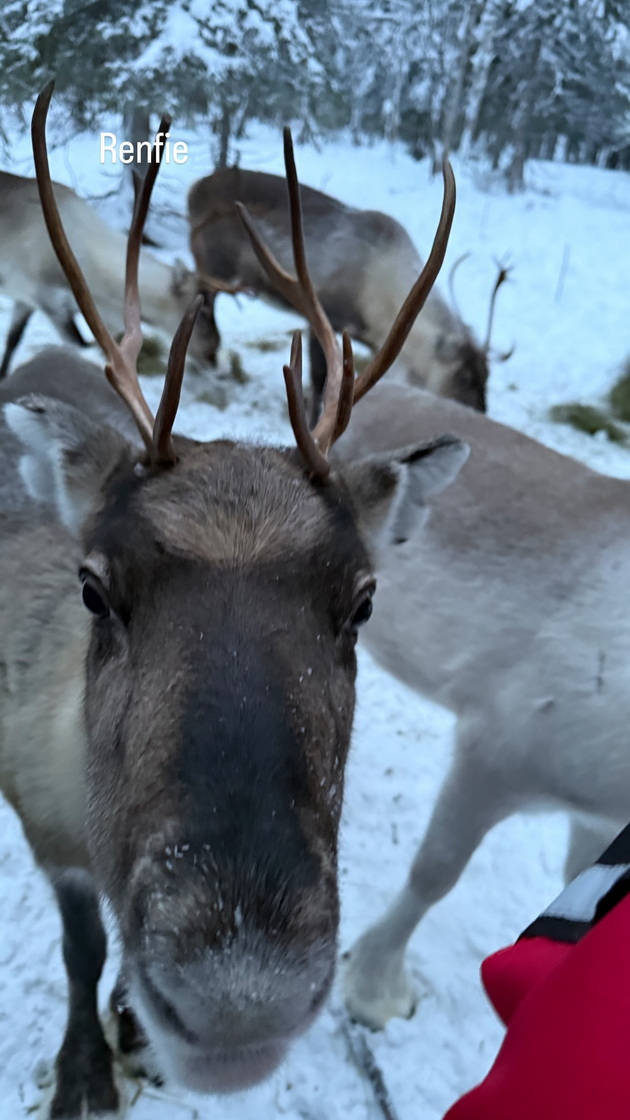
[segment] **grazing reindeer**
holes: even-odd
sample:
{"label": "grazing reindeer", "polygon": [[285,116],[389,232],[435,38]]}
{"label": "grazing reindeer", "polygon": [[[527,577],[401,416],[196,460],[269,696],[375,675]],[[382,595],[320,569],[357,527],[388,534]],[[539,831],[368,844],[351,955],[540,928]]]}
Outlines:
{"label": "grazing reindeer", "polygon": [[[334,973],[338,919],[337,837],[354,704],[356,631],[370,616],[374,581],[367,543],[381,533],[396,535],[427,497],[451,481],[467,455],[464,445],[450,437],[359,460],[341,471],[332,470],[327,455],[347,424],[352,406],[387,370],[430,289],[443,259],[454,207],[453,173],[446,166],[443,210],[433,249],[382,351],[356,380],[347,335],[341,349],[313,291],[305,265],[296,176],[289,136],[285,140],[298,277],[295,290],[329,361],[324,410],[314,431],[309,431],[301,391],[301,357],[298,333],[285,376],[296,449],[261,447],[221,440],[207,443],[171,436],[199,296],[176,332],[156,419],[143,398],[134,365],[141,345],[138,273],[141,232],[158,163],[148,170],[132,225],[127,256],[124,339],[117,345],[108,333],[64,234],[50,180],[44,135],[51,86],[39,96],[33,120],[34,154],[46,224],[68,282],[108,361],[107,378],[128,408],[138,431],[134,440],[90,414],[95,399],[76,381],[76,405],[36,392],[4,405],[5,422],[22,446],[21,477],[31,495],[18,515],[4,513],[0,547],[0,778],[3,791],[18,813],[36,858],[53,882],[63,921],[63,948],[70,989],[68,1029],[56,1063],[56,1087],[50,1113],[55,1120],[120,1114],[111,1058],[97,1015],[96,988],[106,950],[96,891],[108,897],[120,933],[123,984],[116,1002],[130,999],[161,1067],[178,1082],[202,1092],[246,1088],[268,1075],[322,1007]],[[123,1005],[120,1027],[140,1041],[140,1025]],[[43,353],[39,374],[46,385],[47,352]]]}
{"label": "grazing reindeer", "polygon": [[357,411],[333,458],[338,465],[360,454],[387,453],[387,449],[444,429],[457,433],[471,448],[470,461],[456,483],[433,502],[424,528],[400,533],[403,543],[381,548],[374,554],[380,594],[364,642],[381,664],[413,689],[457,714],[456,752],[405,886],[386,915],[363,935],[350,954],[345,980],[347,1005],[353,1017],[379,1028],[393,1015],[409,1016],[415,1001],[403,968],[406,944],[426,911],[452,888],[488,829],[514,812],[539,807],[568,809],[573,819],[565,874],[568,880],[589,864],[630,816],[630,631],[622,613],[630,584],[630,482],[600,475],[586,466],[478,413],[408,386],[382,384]]}
{"label": "grazing reindeer", "polygon": [[[75,324],[76,303],[50,244],[43,221],[36,181],[0,171],[0,293],[14,300],[14,310],[0,367],[0,379],[6,376],[14,353],[34,310],[44,311],[66,340],[81,345],[85,343]],[[55,195],[69,239],[99,305],[103,319],[112,334],[122,329],[122,304],[119,285],[125,258],[126,240],[123,234],[109,227],[89,204],[66,186],[55,184]],[[140,280],[143,297],[143,312],[146,322],[173,333],[184,311],[199,290],[204,294],[204,303],[198,316],[190,351],[199,361],[214,363],[218,342],[210,290],[217,290],[211,277],[194,275],[179,262],[172,266],[165,264],[147,250],[143,250],[140,263]]]}
{"label": "grazing reindeer", "polygon": [[[354,209],[317,190],[302,187],[302,204],[314,286],[335,331],[347,329],[351,336],[376,349],[382,345],[396,311],[422,265],[408,233],[396,220],[380,212]],[[286,209],[286,183],[280,176],[235,167],[220,170],[194,183],[188,195],[191,251],[199,269],[250,290],[282,306],[287,304],[256,258],[234,206],[237,199],[246,205],[283,267],[291,267],[291,238]],[[490,325],[486,342],[480,347],[469,329],[434,289],[411,331],[402,352],[410,382],[480,410],[485,412]],[[318,412],[325,376],[325,366],[316,337],[310,332],[311,376],[314,391],[313,416]]]}

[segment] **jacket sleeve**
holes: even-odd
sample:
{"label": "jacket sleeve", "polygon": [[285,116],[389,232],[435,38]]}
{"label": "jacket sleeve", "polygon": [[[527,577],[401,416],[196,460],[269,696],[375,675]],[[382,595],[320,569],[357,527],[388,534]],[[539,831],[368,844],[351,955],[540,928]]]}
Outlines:
{"label": "jacket sleeve", "polygon": [[509,1028],[496,1060],[483,1082],[453,1105],[443,1120],[628,1120],[630,1114],[630,897],[625,890],[616,890],[613,907],[600,906],[596,918],[577,941],[561,941],[531,934],[487,959],[482,967],[482,978],[490,999]]}

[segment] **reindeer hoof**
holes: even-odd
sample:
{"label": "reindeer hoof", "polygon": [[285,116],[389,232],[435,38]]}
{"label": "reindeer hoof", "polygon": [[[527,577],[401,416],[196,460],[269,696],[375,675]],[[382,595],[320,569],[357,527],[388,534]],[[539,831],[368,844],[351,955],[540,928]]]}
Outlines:
{"label": "reindeer hoof", "polygon": [[121,1120],[126,1110],[118,1087],[114,1079],[112,1054],[104,1039],[99,1047],[88,1046],[81,1050],[66,1051],[62,1048],[55,1063],[39,1062],[35,1075],[38,1086],[45,1090],[43,1099],[38,1109],[38,1120]]}
{"label": "reindeer hoof", "polygon": [[368,934],[344,957],[343,986],[345,1005],[350,1018],[373,1030],[383,1029],[389,1020],[396,1017],[409,1019],[414,1013],[417,1001],[404,969],[404,954],[389,959],[374,961]]}

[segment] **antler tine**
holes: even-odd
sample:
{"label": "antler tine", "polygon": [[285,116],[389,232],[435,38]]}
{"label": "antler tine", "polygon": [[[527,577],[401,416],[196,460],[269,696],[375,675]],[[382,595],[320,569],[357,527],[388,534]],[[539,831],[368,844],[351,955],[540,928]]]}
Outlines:
{"label": "antler tine", "polygon": [[[125,332],[119,347],[132,367],[134,377],[137,382],[136,363],[142,345],[141,308],[138,275],[142,237],[154,185],[159,171],[162,149],[156,139],[153,149],[153,155],[137,196],[127,244],[125,279],[124,320]],[[157,136],[164,136],[170,130],[171,120],[170,115],[163,115]]]}
{"label": "antler tine", "polygon": [[203,295],[199,294],[195,298],[179,325],[171,345],[163,390],[153,429],[154,462],[158,464],[173,464],[177,458],[172,444],[171,433],[179,405],[187,351],[197,317],[203,303]]}
{"label": "antler tine", "polygon": [[331,470],[325,455],[347,426],[353,406],[383,375],[398,355],[415,320],[426,300],[442,265],[454,214],[456,192],[453,171],[448,160],[443,163],[444,194],[440,219],[430,254],[420,276],[407,297],[383,346],[356,381],[349,337],[344,333],[342,354],[334,332],[314,290],[306,262],[299,190],[290,130],[284,129],[285,163],[289,194],[294,260],[297,278],[292,277],[277,261],[259,235],[245,207],[240,202],[236,205],[257,257],[273,284],[289,303],[306,316],[325,354],[327,369],[323,412],[314,430],[310,433],[306,421],[301,382],[301,343],[294,339],[290,365],[284,367],[291,423],[299,447],[312,473],[325,480]]}
{"label": "antler tine", "polygon": [[497,294],[502,284],[508,280],[512,267],[495,259],[498,269],[498,274],[492,292],[490,301],[488,321],[485,341],[482,349],[488,354],[489,349]]}
{"label": "antler tine", "polygon": [[52,186],[45,134],[47,117],[55,83],[51,80],[38,96],[32,118],[31,127],[32,146],[39,194],[44,218],[52,244],[79,307],[100,346],[112,361],[117,345],[105,326],[95,305],[81,269],[67,239],[61,220]]}
{"label": "antler tine", "polygon": [[[257,257],[272,283],[288,302],[306,317],[324,352],[327,370],[323,412],[313,434],[309,433],[309,449],[307,454],[305,435],[308,430],[305,417],[301,415],[297,427],[292,423],[297,442],[311,468],[312,473],[324,478],[328,473],[325,456],[333,441],[333,433],[347,427],[348,390],[349,376],[344,362],[350,352],[347,348],[343,356],[335,334],[315,291],[307,266],[306,259],[299,187],[290,130],[286,127],[283,132],[285,164],[289,197],[293,249],[296,277],[292,276],[282,267],[259,235],[245,206],[238,202],[236,206]],[[290,416],[297,417],[299,410],[297,401],[302,401],[302,395],[295,391],[295,373],[290,373],[286,390],[292,394]],[[322,455],[313,456],[313,450],[318,444]],[[293,370],[293,361],[288,369]]]}
{"label": "antler tine", "polygon": [[342,337],[342,350],[343,354],[342,373],[337,406],[335,425],[332,431],[330,443],[331,445],[337,441],[346,429],[350,420],[354,399],[354,387],[355,381],[354,360],[351,341],[348,332],[344,331]]}
{"label": "antler tine", "polygon": [[443,167],[444,193],[440,218],[431,250],[423,270],[407,297],[382,347],[364,369],[355,382],[354,393],[354,403],[361,399],[378,381],[390,367],[398,355],[408,335],[431,290],[443,263],[455,209],[456,191],[454,175],[449,160],[444,160]]}
{"label": "antler tine", "polygon": [[334,333],[316,294],[306,264],[299,190],[290,130],[286,127],[283,131],[285,163],[289,194],[293,249],[297,278],[286,271],[277,260],[258,232],[246,207],[240,202],[234,203],[248,234],[255,254],[272,283],[290,304],[307,318],[320,344],[329,363],[337,363],[340,371],[342,362],[341,352]]}
{"label": "antler tine", "polygon": [[153,418],[140,389],[135,370],[130,368],[125,356],[108,331],[95,305],[82,271],[66,237],[52,187],[46,143],[45,131],[48,112],[55,82],[50,82],[38,96],[32,120],[31,131],[36,174],[42,210],[52,245],[72,290],[78,305],[97,341],[107,356],[108,362],[105,372],[110,381],[132,412],[141,436],[148,450],[152,452],[152,434]]}
{"label": "antler tine", "polygon": [[308,426],[302,388],[302,348],[301,333],[298,329],[293,335],[289,365],[284,365],[283,370],[287,394],[289,417],[298,447],[311,474],[325,481],[330,471],[330,463],[314,441]]}
{"label": "antler tine", "polygon": [[454,279],[457,271],[461,264],[471,256],[471,252],[467,251],[459,256],[452,265],[448,277],[448,287],[453,307],[459,317],[462,318],[461,311],[456,296],[454,286]]}
{"label": "antler tine", "polygon": [[292,306],[304,313],[304,303],[296,279],[281,266],[272,252],[265,244],[257,230],[245,205],[237,200],[235,207],[247,232],[254,251],[259,261],[273,284]]}
{"label": "antler tine", "polygon": [[327,373],[325,385],[322,414],[312,434],[312,438],[319,446],[323,454],[327,453],[333,441],[333,433],[337,427],[342,388],[344,380],[344,360],[335,333],[315,291],[307,266],[304,239],[301,202],[291,132],[286,126],[283,130],[284,157],[289,196],[293,251],[298,284],[303,296],[304,312],[314,333],[324,352]]}

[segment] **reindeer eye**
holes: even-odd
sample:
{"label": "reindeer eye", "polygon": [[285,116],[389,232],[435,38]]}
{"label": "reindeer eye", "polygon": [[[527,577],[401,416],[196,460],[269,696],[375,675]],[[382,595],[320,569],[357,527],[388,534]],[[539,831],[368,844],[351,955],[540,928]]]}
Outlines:
{"label": "reindeer eye", "polygon": [[110,609],[104,589],[96,577],[89,571],[82,569],[79,574],[81,581],[81,591],[83,603],[89,611],[99,619],[104,619],[110,616]]}
{"label": "reindeer eye", "polygon": [[356,629],[368,621],[372,613],[373,606],[371,593],[370,594],[365,596],[365,597],[355,612],[352,618],[351,623],[352,628]]}
{"label": "reindeer eye", "polygon": [[373,582],[362,589],[355,603],[350,620],[350,629],[354,632],[368,621],[372,613],[373,606],[372,599],[375,588],[375,584]]}

